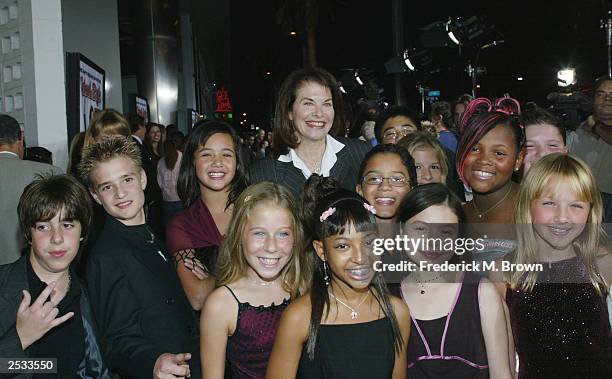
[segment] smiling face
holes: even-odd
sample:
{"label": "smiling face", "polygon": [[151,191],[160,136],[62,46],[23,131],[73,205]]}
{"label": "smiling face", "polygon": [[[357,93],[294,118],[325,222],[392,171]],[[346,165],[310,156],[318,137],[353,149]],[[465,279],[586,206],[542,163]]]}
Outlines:
{"label": "smiling face", "polygon": [[160,142],[162,135],[160,128],[157,126],[151,126],[148,132],[149,137],[151,141],[156,143],[159,142]]}
{"label": "smiling face", "polygon": [[93,187],[92,195],[95,201],[102,205],[107,213],[121,222],[126,225],[140,225],[145,223],[145,216],[143,208],[145,200],[144,195],[144,190],[146,186],[147,180],[145,172],[140,168],[131,160],[125,157],[117,157],[110,160],[99,163],[96,167],[92,169],[89,176]]}
{"label": "smiling face", "polygon": [[[415,240],[420,239],[440,239],[443,241],[448,238],[455,239],[458,235],[459,219],[452,209],[445,204],[438,204],[429,207],[412,217],[404,224],[403,231],[405,235]],[[426,247],[423,241],[422,247],[413,255],[409,255],[410,259],[416,262],[426,261],[432,263],[441,263],[450,259],[453,255],[453,251],[445,251],[442,244],[428,243]]]}
{"label": "smiling face", "polygon": [[526,174],[532,165],[534,163],[542,157],[552,153],[567,153],[568,149],[563,140],[563,138],[557,127],[549,124],[534,124],[525,127],[526,140],[525,149],[526,149],[524,161],[524,173]]}
{"label": "smiling face", "polygon": [[416,125],[414,121],[407,117],[399,115],[400,116],[391,117],[385,121],[381,129],[382,144],[394,144],[398,142],[401,138],[418,130]]}
{"label": "smiling face", "polygon": [[244,229],[242,238],[246,261],[249,267],[249,275],[256,276],[259,280],[271,281],[276,279],[289,261],[293,252],[294,238],[292,216],[288,210],[269,203],[263,203],[254,207],[250,212]]}
{"label": "smiling face", "polygon": [[[364,177],[361,183],[357,185],[356,191],[372,204],[376,210],[376,215],[377,219],[387,220],[391,221],[395,218],[397,210],[401,201],[411,188],[409,182],[409,174],[399,155],[395,154],[381,153],[372,156],[365,167],[363,174]],[[379,179],[384,178],[380,184],[375,184],[373,179]]]}
{"label": "smiling face", "polygon": [[344,229],[344,233],[339,234],[327,237],[324,241],[313,241],[313,245],[320,259],[327,262],[328,268],[330,274],[332,285],[345,289],[349,288],[357,291],[367,289],[374,276],[374,271],[372,266],[374,261],[373,248],[374,241],[378,236],[375,231],[363,232],[357,232],[352,225],[347,225]]}
{"label": "smiling face", "polygon": [[304,140],[315,141],[321,141],[325,139],[333,124],[335,113],[330,89],[315,82],[305,82],[296,89],[295,100],[289,113],[289,118],[293,123],[300,142]]}
{"label": "smiling face", "polygon": [[475,193],[486,194],[494,192],[505,186],[511,179],[513,171],[517,171],[522,163],[523,152],[517,152],[517,148],[513,132],[510,126],[501,124],[495,127],[483,136],[472,148],[466,157],[464,163],[464,175],[465,179]]}
{"label": "smiling face", "polygon": [[203,190],[218,191],[229,191],[231,183],[235,175],[237,164],[237,158],[233,139],[229,134],[221,133],[217,133],[210,136],[204,145],[195,151],[194,156],[194,164],[201,191]]}
{"label": "smiling face", "polygon": [[560,182],[548,184],[540,197],[532,201],[531,206],[532,223],[540,244],[544,249],[562,252],[568,252],[572,247],[572,243],[582,232],[588,219],[590,210],[590,204],[577,196],[571,189],[567,183]]}
{"label": "smiling face", "polygon": [[60,273],[66,271],[76,256],[80,245],[81,229],[80,221],[63,219],[64,209],[62,209],[48,221],[40,221],[35,223],[34,227],[30,228],[31,238],[31,250],[30,261],[34,270],[40,278],[45,277],[47,273]]}
{"label": "smiling face", "polygon": [[417,181],[419,185],[431,183],[445,183],[446,178],[442,174],[440,160],[435,150],[429,147],[421,147],[414,150],[411,154],[415,162],[417,177]]}

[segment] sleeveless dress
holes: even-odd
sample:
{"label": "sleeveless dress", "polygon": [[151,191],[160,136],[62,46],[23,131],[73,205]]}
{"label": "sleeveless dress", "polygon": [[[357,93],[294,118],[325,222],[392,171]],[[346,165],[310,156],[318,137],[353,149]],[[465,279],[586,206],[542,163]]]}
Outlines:
{"label": "sleeveless dress", "polygon": [[442,379],[481,378],[489,378],[488,362],[484,338],[482,331],[479,307],[479,278],[471,273],[467,273],[460,284],[452,306],[448,315],[437,319],[429,320],[417,320],[412,316],[412,329],[409,340],[408,349],[408,378],[438,378]]}
{"label": "sleeveless dress", "polygon": [[268,306],[253,306],[246,302],[241,302],[229,287],[225,286],[238,303],[238,314],[236,328],[232,336],[228,337],[226,356],[230,369],[232,379],[264,379],[268,362],[272,349],[277,329],[282,313],[289,303],[289,299],[284,300],[281,304]]}
{"label": "sleeveless dress", "polygon": [[508,288],[506,294],[516,349],[519,356],[519,378],[612,378],[612,336],[604,297],[600,296],[589,280],[586,269],[579,257],[569,259],[543,265],[543,271],[539,273],[537,281],[531,292]]}
{"label": "sleeveless dress", "polygon": [[320,325],[315,348],[314,359],[310,360],[305,346],[303,349],[296,378],[303,379],[388,379],[392,377],[395,359],[394,343],[391,323],[387,317],[376,320],[357,324]]}

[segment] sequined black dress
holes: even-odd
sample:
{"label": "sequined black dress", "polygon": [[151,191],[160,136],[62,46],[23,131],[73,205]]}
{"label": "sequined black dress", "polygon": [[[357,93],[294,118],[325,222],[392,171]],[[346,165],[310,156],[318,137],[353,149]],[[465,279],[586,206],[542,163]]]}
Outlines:
{"label": "sequined black dress", "polygon": [[584,264],[577,257],[553,263],[544,263],[536,284],[531,292],[508,289],[506,293],[506,301],[509,308],[515,344],[519,357],[519,378],[612,378],[612,338],[605,301],[590,282]]}

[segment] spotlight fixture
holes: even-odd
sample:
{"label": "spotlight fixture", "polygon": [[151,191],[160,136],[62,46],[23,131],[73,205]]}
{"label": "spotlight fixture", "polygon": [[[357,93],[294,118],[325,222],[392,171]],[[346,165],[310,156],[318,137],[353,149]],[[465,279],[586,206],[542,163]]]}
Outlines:
{"label": "spotlight fixture", "polygon": [[471,16],[473,17],[465,18],[461,17],[451,18],[445,23],[445,30],[449,39],[456,45],[465,45],[472,42],[485,33],[486,27],[486,21],[483,17]]}
{"label": "spotlight fixture", "polygon": [[403,54],[403,59],[406,66],[410,71],[415,71],[415,67],[413,63],[412,63],[410,59],[410,55],[408,52],[408,50],[405,50]]}
{"label": "spotlight fixture", "polygon": [[364,84],[362,80],[359,75],[359,70],[355,70],[354,72],[354,76],[355,80],[359,85],[363,85]]}
{"label": "spotlight fixture", "polygon": [[573,68],[567,68],[557,72],[557,85],[560,87],[567,87],[572,85],[576,83],[576,76],[575,69]]}
{"label": "spotlight fixture", "polygon": [[459,45],[461,44],[458,38],[455,36],[453,28],[451,26],[451,20],[450,20],[446,23],[445,24],[445,29],[447,33],[448,37],[454,44]]}
{"label": "spotlight fixture", "polygon": [[419,71],[432,64],[433,61],[428,50],[423,49],[419,50],[415,49],[406,49],[403,53],[401,57],[393,57],[385,63],[386,72],[390,74],[407,72],[412,71]]}
{"label": "spotlight fixture", "polygon": [[339,76],[339,83],[340,89],[343,93],[347,93],[357,88],[365,87],[366,84],[375,77],[375,73],[373,70],[365,68],[360,68],[354,69],[343,69],[341,74]]}

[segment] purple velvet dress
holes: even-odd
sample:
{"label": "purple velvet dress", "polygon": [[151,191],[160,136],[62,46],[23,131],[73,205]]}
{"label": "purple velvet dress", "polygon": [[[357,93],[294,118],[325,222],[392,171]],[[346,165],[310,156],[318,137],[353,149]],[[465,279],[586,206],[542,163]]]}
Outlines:
{"label": "purple velvet dress", "polygon": [[232,336],[228,337],[226,356],[230,367],[232,379],[264,379],[267,366],[282,313],[289,303],[289,299],[284,300],[280,305],[273,304],[269,306],[253,306],[246,302],[241,302],[230,288],[225,286],[236,300],[238,304],[238,314],[236,328]]}
{"label": "purple velvet dress", "polygon": [[612,378],[612,339],[605,301],[590,282],[584,264],[578,257],[543,265],[544,270],[540,272],[535,286],[531,292],[508,289],[506,293],[516,348],[519,356],[519,378]]}

